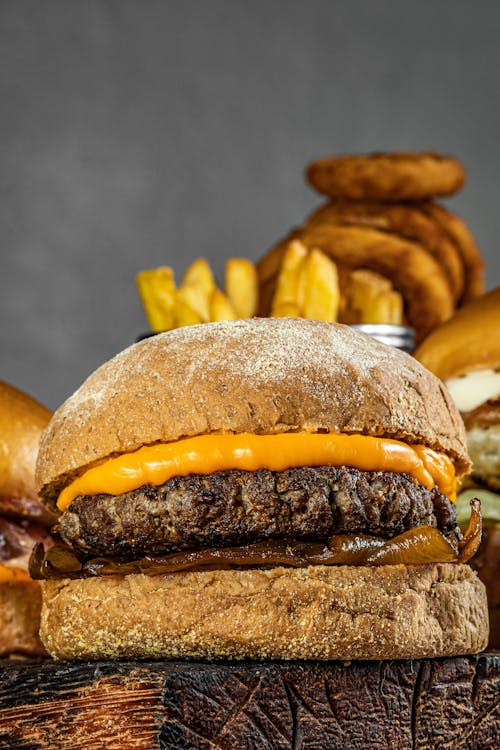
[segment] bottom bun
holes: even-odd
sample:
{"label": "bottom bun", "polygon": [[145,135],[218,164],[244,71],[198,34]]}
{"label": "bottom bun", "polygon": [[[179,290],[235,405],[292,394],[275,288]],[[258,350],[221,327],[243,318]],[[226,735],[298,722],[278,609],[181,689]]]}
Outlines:
{"label": "bottom bun", "polygon": [[337,659],[392,659],[458,655],[480,652],[488,642],[488,615],[485,588],[468,565],[436,564],[415,566],[352,567],[348,566],[204,571],[150,577],[142,574],[71,580],[45,580],[40,636],[51,655],[61,659],[134,657],[174,658]]}
{"label": "bottom bun", "polygon": [[34,581],[8,582],[0,583],[0,657],[16,654],[34,655],[42,655],[46,654],[38,635],[42,600],[40,585]]}

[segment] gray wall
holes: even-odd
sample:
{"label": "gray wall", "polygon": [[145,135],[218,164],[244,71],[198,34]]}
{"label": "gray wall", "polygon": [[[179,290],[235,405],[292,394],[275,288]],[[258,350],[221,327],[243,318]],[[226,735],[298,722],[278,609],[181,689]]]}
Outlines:
{"label": "gray wall", "polygon": [[95,368],[147,328],[133,282],[138,269],[168,263],[180,274],[190,259],[205,254],[220,272],[225,256],[236,254],[255,258],[319,201],[303,182],[302,169],[309,160],[322,154],[390,149],[430,149],[457,154],[468,167],[468,185],[449,205],[468,221],[488,262],[488,287],[500,284],[499,136],[500,4],[495,0],[424,0],[419,2],[396,0],[294,1],[195,0],[3,0],[0,4],[0,241],[1,255],[0,326],[1,376],[54,408]]}

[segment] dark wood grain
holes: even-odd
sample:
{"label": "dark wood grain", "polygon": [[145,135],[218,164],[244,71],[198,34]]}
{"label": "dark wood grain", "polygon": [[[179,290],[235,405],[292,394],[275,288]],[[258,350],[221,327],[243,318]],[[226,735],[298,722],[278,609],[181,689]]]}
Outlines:
{"label": "dark wood grain", "polygon": [[246,663],[130,662],[61,663],[53,662],[0,662],[0,748],[12,750],[134,750],[320,750],[369,748],[375,750],[493,750],[500,747],[500,652],[473,657],[397,662],[370,662],[346,664],[334,662]]}

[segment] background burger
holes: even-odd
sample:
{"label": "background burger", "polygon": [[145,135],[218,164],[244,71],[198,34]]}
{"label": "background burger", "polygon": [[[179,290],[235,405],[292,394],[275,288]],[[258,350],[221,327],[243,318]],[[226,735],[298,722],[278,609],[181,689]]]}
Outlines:
{"label": "background burger", "polygon": [[470,468],[462,422],[442,383],[411,357],[342,326],[305,320],[270,319],[233,321],[181,328],[138,343],[100,367],[56,413],[42,438],[37,471],[38,488],[46,504],[61,513],[55,530],[61,541],[45,553],[40,546],[31,557],[32,574],[45,579],[41,634],[48,650],[57,658],[186,657],[359,659],[410,658],[480,652],[489,636],[484,586],[465,562],[478,545],[480,532],[476,509],[465,537],[457,528],[454,504],[455,477]]}
{"label": "background burger", "polygon": [[39,502],[34,485],[34,473],[40,435],[50,420],[51,412],[36,401],[20,391],[5,383],[0,381],[0,656],[18,653],[33,655],[44,653],[38,634],[40,617],[41,595],[39,584],[31,579],[28,573],[29,556],[35,542],[46,542],[49,538],[47,529],[54,521],[53,515]]}
{"label": "background burger", "polygon": [[466,306],[444,325],[434,331],[424,342],[414,355],[444,381],[463,417],[467,432],[467,443],[473,466],[471,479],[466,482],[457,500],[457,511],[460,522],[465,524],[470,496],[478,496],[481,500],[484,529],[483,540],[479,553],[472,563],[487,587],[490,618],[490,646],[500,649],[500,287]]}

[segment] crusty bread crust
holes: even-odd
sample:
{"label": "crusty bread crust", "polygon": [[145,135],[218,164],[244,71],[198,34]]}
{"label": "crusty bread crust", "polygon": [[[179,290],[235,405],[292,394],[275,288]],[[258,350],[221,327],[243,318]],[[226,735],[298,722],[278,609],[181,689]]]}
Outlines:
{"label": "crusty bread crust", "polygon": [[142,574],[44,582],[41,637],[49,652],[58,659],[143,657],[164,658],[349,659],[400,659],[458,655],[482,651],[488,642],[488,615],[485,588],[468,565],[438,564],[417,566],[400,565],[375,567],[315,566],[301,569],[285,568],[191,572],[151,577]]}
{"label": "crusty bread crust", "polygon": [[0,495],[5,497],[38,500],[34,485],[34,473],[40,435],[48,423],[51,417],[51,412],[29,396],[4,382],[0,380]]}
{"label": "crusty bread crust", "polygon": [[461,309],[449,320],[430,334],[415,352],[415,357],[439,377],[444,380],[478,369],[500,369],[500,286],[494,290],[478,298]]}
{"label": "crusty bread crust", "polygon": [[408,355],[340,325],[294,319],[253,319],[186,327],[158,335],[130,347],[99,368],[55,414],[41,440],[36,481],[45,500],[54,502],[62,486],[93,463],[110,455],[133,450],[143,445],[171,441],[187,436],[221,432],[276,433],[301,430],[358,433],[388,437],[425,445],[450,455],[460,474],[469,467],[463,424],[443,384]]}
{"label": "crusty bread crust", "polygon": [[33,655],[33,656],[46,654],[38,636],[42,600],[40,583],[33,581],[8,582],[0,583],[0,657],[15,654]]}

